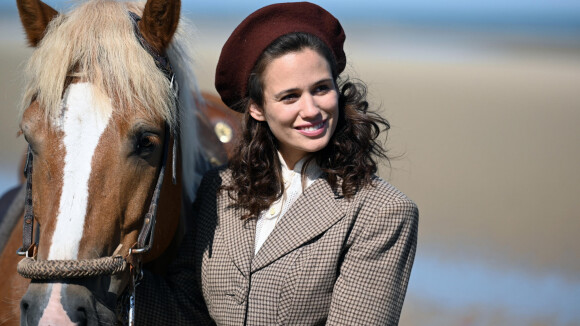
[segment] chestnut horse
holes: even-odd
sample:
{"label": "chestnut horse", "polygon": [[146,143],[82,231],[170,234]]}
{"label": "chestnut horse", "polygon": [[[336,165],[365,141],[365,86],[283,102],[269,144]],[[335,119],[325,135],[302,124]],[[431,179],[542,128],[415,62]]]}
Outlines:
{"label": "chestnut horse", "polygon": [[[0,283],[0,324],[45,325],[109,325],[125,322],[132,314],[124,304],[130,301],[142,266],[161,273],[174,253],[183,232],[184,219],[195,197],[195,191],[203,173],[213,165],[225,163],[227,147],[216,147],[220,142],[227,143],[238,130],[235,117],[214,97],[204,98],[198,93],[191,67],[188,32],[180,17],[180,0],[150,0],[144,5],[103,0],[87,2],[63,15],[39,0],[17,0],[19,12],[29,43],[35,48],[27,66],[27,79],[20,128],[29,145],[26,168],[27,177],[24,233],[19,226],[11,233],[0,259],[0,270],[4,279]],[[27,257],[16,256],[16,250]]]}

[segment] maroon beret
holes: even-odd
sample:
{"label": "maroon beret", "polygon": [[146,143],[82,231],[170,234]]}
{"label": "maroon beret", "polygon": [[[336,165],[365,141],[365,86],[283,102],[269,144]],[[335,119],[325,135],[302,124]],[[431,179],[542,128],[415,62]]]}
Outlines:
{"label": "maroon beret", "polygon": [[216,69],[215,86],[223,101],[230,108],[246,96],[248,79],[252,70],[263,51],[275,40],[281,36],[295,32],[303,32],[315,35],[323,41],[333,53],[337,63],[337,73],[341,73],[345,69],[346,59],[343,48],[345,33],[339,21],[327,11],[319,6],[308,2],[295,2],[274,4],[261,8],[250,15],[238,25],[224,45]]}

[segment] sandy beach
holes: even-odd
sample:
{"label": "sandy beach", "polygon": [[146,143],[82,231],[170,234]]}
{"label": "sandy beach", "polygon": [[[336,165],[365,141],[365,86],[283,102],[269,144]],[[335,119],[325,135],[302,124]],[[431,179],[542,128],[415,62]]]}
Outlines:
{"label": "sandy beach", "polygon": [[[420,211],[420,228],[418,252],[400,325],[580,325],[580,236],[580,174],[577,170],[580,159],[580,46],[578,42],[495,33],[373,24],[349,21],[344,23],[347,37],[348,74],[367,82],[372,103],[392,122],[387,145],[393,158],[390,167],[384,164],[379,174],[404,192],[418,204]],[[22,88],[21,65],[31,52],[25,45],[15,17],[1,22],[0,79],[0,192],[15,183],[19,172],[17,166],[25,147],[24,139],[15,137],[18,130],[18,104]],[[197,27],[197,75],[201,89],[213,91],[213,74],[221,46],[237,22],[219,24],[193,16]]]}

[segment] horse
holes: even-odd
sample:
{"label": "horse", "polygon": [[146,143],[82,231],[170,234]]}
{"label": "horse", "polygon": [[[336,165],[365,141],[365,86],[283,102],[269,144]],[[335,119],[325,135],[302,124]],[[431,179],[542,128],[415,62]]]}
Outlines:
{"label": "horse", "polygon": [[156,273],[164,273],[182,238],[197,187],[205,171],[226,161],[239,130],[240,119],[217,98],[199,91],[192,68],[190,32],[180,14],[180,0],[149,0],[144,4],[96,0],[80,4],[67,13],[59,13],[40,0],[17,0],[18,11],[29,43],[35,49],[26,68],[27,85],[23,97],[20,132],[29,144],[25,160],[26,184],[11,194],[13,208],[22,212],[21,224],[11,232],[0,257],[0,267],[4,280],[0,286],[0,324],[45,325],[107,325],[132,322],[134,291],[144,268]]}

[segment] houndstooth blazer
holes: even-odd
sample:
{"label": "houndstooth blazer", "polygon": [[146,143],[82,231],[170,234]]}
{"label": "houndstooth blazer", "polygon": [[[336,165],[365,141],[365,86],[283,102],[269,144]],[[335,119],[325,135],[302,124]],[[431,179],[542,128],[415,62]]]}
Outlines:
{"label": "houndstooth blazer", "polygon": [[414,258],[417,240],[418,212],[416,205],[402,193],[376,176],[373,185],[364,188],[348,201],[338,192],[334,192],[323,177],[315,181],[296,201],[279,222],[259,251],[254,256],[255,219],[243,221],[239,217],[243,214],[225,192],[215,195],[222,182],[231,182],[228,170],[208,172],[200,186],[196,203],[196,221],[191,233],[184,240],[178,257],[171,269],[171,273],[162,278],[147,274],[137,289],[137,325],[397,325],[400,315]]}

